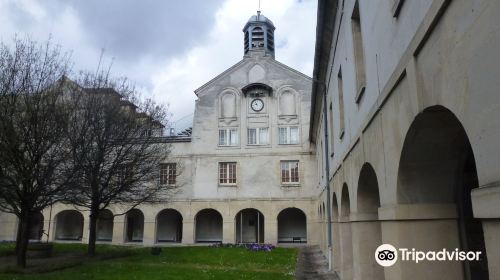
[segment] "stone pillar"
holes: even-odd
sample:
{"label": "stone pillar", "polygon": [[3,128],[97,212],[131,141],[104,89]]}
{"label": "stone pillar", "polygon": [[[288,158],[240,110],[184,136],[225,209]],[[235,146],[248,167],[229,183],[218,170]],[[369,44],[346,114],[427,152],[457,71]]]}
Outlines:
{"label": "stone pillar", "polygon": [[438,251],[444,248],[451,252],[460,247],[458,227],[456,219],[456,208],[454,204],[410,204],[406,205],[398,205],[379,208],[379,218],[384,221],[381,224],[383,243],[387,243],[392,245],[398,249],[398,260],[393,266],[384,268],[386,280],[397,279],[456,280],[463,279],[463,272],[462,263],[457,261],[422,261],[417,264],[411,261],[402,261],[402,257],[399,248],[415,249],[421,251]]}
{"label": "stone pillar", "polygon": [[264,220],[264,237],[265,243],[272,244],[277,244],[278,242],[278,227],[277,220],[275,219],[269,219],[269,218]]}
{"label": "stone pillar", "polygon": [[498,203],[500,200],[500,184],[499,182],[474,189],[473,189],[471,194],[474,217],[482,219],[484,238],[488,261],[489,279],[500,279],[500,204]]}
{"label": "stone pillar", "polygon": [[223,231],[222,233],[223,243],[235,243],[235,226],[234,219],[235,218],[226,216],[224,217],[223,218]]}
{"label": "stone pillar", "polygon": [[500,235],[500,220],[496,219],[497,220],[484,220],[482,221],[484,235],[488,261],[489,279],[500,279],[500,241],[499,243]]}
{"label": "stone pillar", "polygon": [[340,278],[343,280],[351,280],[353,277],[353,270],[352,247],[352,242],[351,223],[346,219],[341,219],[339,224],[340,238],[340,250],[341,254],[340,263]]}
{"label": "stone pillar", "polygon": [[310,245],[319,245],[320,240],[319,240],[317,235],[318,229],[316,221],[314,220],[307,219],[306,223],[307,237],[307,243]]}
{"label": "stone pillar", "polygon": [[332,256],[333,260],[332,264],[335,271],[340,271],[341,267],[341,263],[340,242],[340,231],[339,226],[340,228],[340,223],[336,222],[332,222],[332,239],[333,237],[332,244]]}
{"label": "stone pillar", "polygon": [[90,212],[83,212],[82,214],[84,218],[83,225],[83,229],[82,238],[81,242],[85,244],[88,244],[89,234],[90,219],[88,215],[85,215],[89,213]]}
{"label": "stone pillar", "polygon": [[125,241],[125,216],[127,215],[122,215],[114,217],[113,231],[112,244],[123,244]]}
{"label": "stone pillar", "polygon": [[156,234],[156,225],[154,217],[153,218],[149,217],[145,217],[144,223],[143,240],[143,245],[148,246],[153,246],[156,242],[155,238]]}
{"label": "stone pillar", "polygon": [[18,220],[16,216],[12,214],[4,213],[0,212],[0,240],[13,241],[15,241],[17,237],[17,230]]}
{"label": "stone pillar", "polygon": [[352,237],[353,251],[352,255],[354,264],[353,269],[353,279],[371,279],[375,280],[380,279],[384,279],[384,268],[378,264],[375,259],[374,256],[376,248],[382,244],[380,223],[377,219],[377,215],[367,215],[351,214],[351,225]]}
{"label": "stone pillar", "polygon": [[185,244],[194,244],[195,242],[195,236],[194,232],[195,228],[194,229],[195,223],[194,225],[194,221],[191,217],[191,219],[183,219],[183,226],[182,243]]}

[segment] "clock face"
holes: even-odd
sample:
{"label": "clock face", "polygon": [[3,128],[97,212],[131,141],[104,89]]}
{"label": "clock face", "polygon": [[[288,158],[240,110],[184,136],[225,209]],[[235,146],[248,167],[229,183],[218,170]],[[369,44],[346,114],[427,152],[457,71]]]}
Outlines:
{"label": "clock face", "polygon": [[253,109],[256,113],[257,112],[261,111],[264,107],[264,102],[262,100],[257,98],[257,99],[252,100],[251,105],[252,111]]}

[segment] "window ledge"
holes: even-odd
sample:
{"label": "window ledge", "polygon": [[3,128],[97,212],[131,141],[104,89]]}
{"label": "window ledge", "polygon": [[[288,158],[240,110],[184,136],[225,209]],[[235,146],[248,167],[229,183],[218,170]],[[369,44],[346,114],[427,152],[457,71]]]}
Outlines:
{"label": "window ledge", "polygon": [[242,147],[238,145],[239,146],[217,146],[217,150],[226,150],[235,149],[239,149]]}
{"label": "window ledge", "polygon": [[282,182],[281,187],[284,188],[296,188],[301,186],[300,183],[292,184],[283,184]]}
{"label": "window ledge", "polygon": [[232,188],[236,188],[237,186],[237,184],[218,184],[218,187],[222,187],[226,188],[227,187]]}

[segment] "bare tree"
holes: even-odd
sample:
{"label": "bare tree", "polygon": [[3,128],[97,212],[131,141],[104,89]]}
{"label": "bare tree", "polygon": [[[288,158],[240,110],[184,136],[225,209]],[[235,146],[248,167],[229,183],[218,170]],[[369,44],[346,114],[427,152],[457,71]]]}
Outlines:
{"label": "bare tree", "polygon": [[169,195],[171,189],[159,184],[159,165],[169,156],[170,145],[160,142],[163,126],[168,120],[168,114],[165,106],[161,106],[150,100],[141,101],[135,89],[124,79],[110,80],[106,71],[98,71],[97,74],[83,73],[77,82],[73,91],[73,96],[77,109],[71,119],[68,133],[73,153],[74,164],[79,167],[77,192],[72,195],[71,203],[90,210],[89,228],[88,255],[92,257],[95,253],[95,245],[97,237],[97,222],[103,210],[114,204],[125,205],[130,210],[141,203],[165,200]]}
{"label": "bare tree", "polygon": [[22,40],[15,38],[12,47],[0,43],[0,211],[15,214],[19,219],[16,248],[18,266],[26,267],[26,253],[29,240],[29,226],[34,214],[55,203],[66,199],[65,195],[69,192],[70,182],[75,169],[71,164],[71,152],[67,149],[69,142],[65,135],[68,117],[72,109],[63,102],[64,83],[62,78],[68,71],[68,57],[61,53],[60,48],[51,46],[49,39],[46,44],[40,45],[28,39]]}

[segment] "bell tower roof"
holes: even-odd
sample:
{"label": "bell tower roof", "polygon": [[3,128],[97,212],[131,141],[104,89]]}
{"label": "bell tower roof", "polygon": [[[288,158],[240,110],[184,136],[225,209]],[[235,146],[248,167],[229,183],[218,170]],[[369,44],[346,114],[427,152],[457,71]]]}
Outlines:
{"label": "bell tower roof", "polygon": [[274,33],[275,27],[272,21],[263,15],[262,15],[260,11],[257,11],[257,15],[252,15],[246,24],[243,29],[244,35],[244,52],[245,56],[258,55],[271,56],[273,59],[275,55],[274,42]]}

